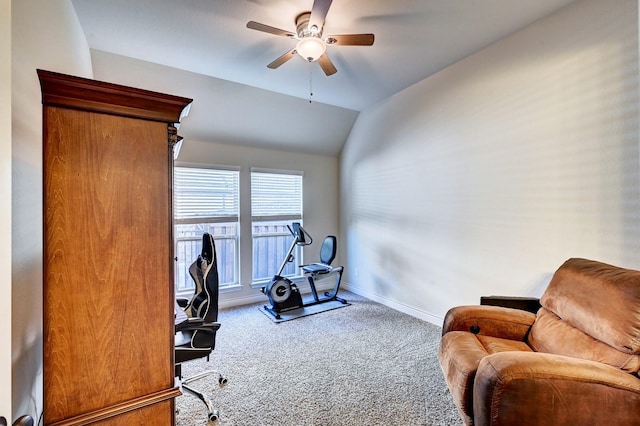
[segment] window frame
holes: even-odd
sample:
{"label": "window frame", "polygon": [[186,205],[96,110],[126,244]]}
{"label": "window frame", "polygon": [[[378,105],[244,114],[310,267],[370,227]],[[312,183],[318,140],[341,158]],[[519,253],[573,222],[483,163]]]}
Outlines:
{"label": "window frame", "polygon": [[[223,240],[229,240],[233,242],[233,269],[232,274],[233,278],[232,282],[220,283],[220,291],[224,291],[232,288],[240,287],[240,273],[241,269],[240,262],[240,187],[241,171],[239,167],[216,165],[193,164],[181,162],[177,162],[174,166],[174,180],[173,185],[174,199],[173,226],[174,230],[173,235],[174,250],[176,258],[175,278],[176,286],[176,296],[190,296],[193,292],[184,290],[180,291],[177,287],[178,283],[178,274],[186,273],[177,268],[178,260],[177,255],[179,242],[186,242],[191,241],[198,242],[202,240],[202,235],[197,236],[179,236],[178,229],[180,225],[201,225],[205,227],[217,224],[235,224],[235,234],[222,235],[218,234],[214,234],[214,240],[218,253],[220,252],[218,246],[223,244]],[[176,169],[187,169],[210,170],[225,172],[231,172],[235,174],[235,201],[236,215],[202,216],[197,216],[182,218],[177,218],[177,184],[175,174]],[[192,260],[185,259],[185,264],[188,272],[188,268],[194,259]]]}
{"label": "window frame", "polygon": [[[287,226],[294,222],[303,223],[304,207],[304,172],[297,170],[281,170],[252,167],[250,171],[251,209],[251,268],[252,286],[255,287],[263,286],[270,281],[273,275],[269,277],[255,277],[256,272],[255,269],[256,263],[254,250],[255,248],[255,238],[286,236],[291,234],[283,232],[276,232],[271,235],[263,236],[254,233],[254,225],[262,223],[287,222]],[[298,176],[300,180],[299,185],[299,213],[294,214],[254,215],[254,173],[263,174]],[[302,276],[301,270],[298,265],[303,264],[303,252],[302,247],[297,246],[292,253],[296,261],[294,268],[294,273],[285,275],[289,278],[297,278]],[[277,259],[277,264],[280,265],[284,259]],[[277,273],[277,270],[272,273]]]}

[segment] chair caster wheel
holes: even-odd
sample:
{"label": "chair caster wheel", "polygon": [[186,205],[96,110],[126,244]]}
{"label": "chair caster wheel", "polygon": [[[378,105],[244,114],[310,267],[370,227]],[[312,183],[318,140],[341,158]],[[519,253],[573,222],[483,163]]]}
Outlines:
{"label": "chair caster wheel", "polygon": [[221,387],[225,386],[228,382],[228,379],[226,377],[220,376],[218,380],[220,388]]}
{"label": "chair caster wheel", "polygon": [[209,421],[214,422],[216,422],[219,418],[219,412],[218,410],[214,410],[214,411],[208,414],[208,417]]}

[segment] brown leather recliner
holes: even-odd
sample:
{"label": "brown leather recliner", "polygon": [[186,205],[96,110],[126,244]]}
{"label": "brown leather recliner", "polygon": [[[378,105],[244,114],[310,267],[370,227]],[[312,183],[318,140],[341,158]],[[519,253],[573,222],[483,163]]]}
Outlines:
{"label": "brown leather recliner", "polygon": [[468,425],[640,425],[640,285],[640,271],[625,269],[586,259],[568,259],[555,273],[540,302],[542,306],[536,314],[519,310],[494,306],[462,306],[451,309],[445,316],[439,355],[439,361],[449,388],[462,419]]}

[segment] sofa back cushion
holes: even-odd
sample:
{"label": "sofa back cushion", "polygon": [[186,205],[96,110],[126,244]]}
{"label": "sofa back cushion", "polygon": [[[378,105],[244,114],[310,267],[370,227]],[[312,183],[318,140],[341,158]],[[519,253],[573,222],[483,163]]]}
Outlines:
{"label": "sofa back cushion", "polygon": [[640,356],[620,351],[592,337],[564,321],[552,312],[544,308],[541,308],[528,336],[528,344],[534,351],[548,353],[601,362],[634,374],[640,370]]}
{"label": "sofa back cushion", "polygon": [[586,259],[568,259],[555,273],[541,300],[541,304],[545,310],[555,314],[556,319],[547,315],[539,317],[534,324],[529,340],[533,347],[544,352],[558,353],[577,349],[582,352],[590,349],[570,348],[582,340],[576,337],[570,338],[565,329],[557,325],[557,321],[562,321],[562,327],[567,326],[578,330],[589,337],[604,343],[613,349],[628,355],[640,355],[640,271],[625,269]]}

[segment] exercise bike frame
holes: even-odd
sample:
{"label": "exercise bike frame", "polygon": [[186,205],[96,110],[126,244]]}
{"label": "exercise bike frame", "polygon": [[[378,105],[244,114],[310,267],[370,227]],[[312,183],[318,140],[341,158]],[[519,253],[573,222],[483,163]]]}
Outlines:
{"label": "exercise bike frame", "polygon": [[[310,287],[312,299],[311,301],[304,301],[296,284],[286,277],[281,276],[282,272],[288,263],[293,262],[295,259],[293,252],[296,246],[304,246],[312,244],[313,239],[298,222],[293,222],[291,228],[288,224],[287,227],[294,238],[288,252],[276,274],[267,286],[261,288],[261,290],[269,299],[271,306],[264,305],[264,309],[277,319],[281,318],[280,313],[335,300],[346,305],[347,301],[337,296],[341,280],[343,270],[343,266],[333,267],[326,265],[327,269],[323,271],[304,272]],[[336,278],[332,292],[325,291],[323,297],[319,297],[315,283],[316,279],[320,276],[328,276],[335,273]],[[304,269],[304,265],[300,265]]]}

